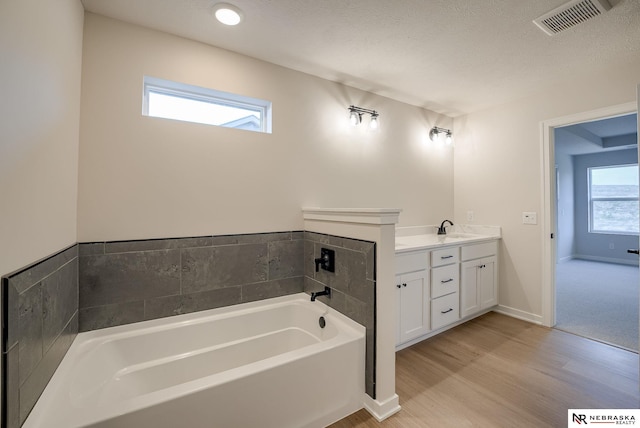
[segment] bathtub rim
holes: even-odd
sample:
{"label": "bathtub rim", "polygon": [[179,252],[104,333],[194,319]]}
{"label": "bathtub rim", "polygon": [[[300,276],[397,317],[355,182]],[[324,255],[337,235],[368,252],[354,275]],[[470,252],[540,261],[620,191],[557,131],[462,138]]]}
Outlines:
{"label": "bathtub rim", "polygon": [[271,307],[276,307],[291,303],[301,304],[312,308],[318,315],[334,317],[349,331],[356,334],[362,331],[366,332],[366,328],[362,325],[333,308],[318,300],[311,302],[308,293],[301,292],[293,294],[261,300],[182,314],[131,323],[78,333],[73,343],[77,342],[87,346],[95,341],[102,341],[110,338],[135,336],[144,332],[156,332],[173,326],[178,327],[204,323],[217,318],[226,318],[261,309],[265,310]]}

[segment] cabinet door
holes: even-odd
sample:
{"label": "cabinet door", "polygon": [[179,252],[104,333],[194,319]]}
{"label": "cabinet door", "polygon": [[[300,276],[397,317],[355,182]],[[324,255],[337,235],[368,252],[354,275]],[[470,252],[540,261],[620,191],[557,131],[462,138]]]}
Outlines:
{"label": "cabinet door", "polygon": [[398,343],[403,343],[427,333],[429,330],[429,307],[430,300],[427,270],[400,275],[399,302],[399,334]]}
{"label": "cabinet door", "polygon": [[498,301],[497,290],[497,265],[495,257],[489,257],[461,263],[460,317],[465,317],[473,314],[483,309],[496,305]]}
{"label": "cabinet door", "polygon": [[472,260],[474,261],[463,262],[461,265],[460,302],[460,317],[463,318],[478,312],[481,308],[478,290],[478,271],[481,264],[478,260]]}
{"label": "cabinet door", "polygon": [[479,278],[478,279],[479,283],[480,301],[480,309],[484,309],[495,305],[498,303],[497,288],[497,265],[495,257],[491,257],[482,260],[481,268],[478,271]]}

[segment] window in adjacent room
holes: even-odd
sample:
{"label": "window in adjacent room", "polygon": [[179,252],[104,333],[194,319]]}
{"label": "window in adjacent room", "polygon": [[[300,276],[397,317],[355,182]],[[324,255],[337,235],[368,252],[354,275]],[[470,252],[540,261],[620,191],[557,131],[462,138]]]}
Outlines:
{"label": "window in adjacent room", "polygon": [[630,234],[639,234],[638,164],[632,165],[622,165],[606,167],[597,167],[589,168],[589,194],[590,232],[601,233]]}
{"label": "window in adjacent room", "polygon": [[263,100],[191,85],[145,76],[143,88],[143,115],[240,129],[267,133],[271,133],[271,102]]}

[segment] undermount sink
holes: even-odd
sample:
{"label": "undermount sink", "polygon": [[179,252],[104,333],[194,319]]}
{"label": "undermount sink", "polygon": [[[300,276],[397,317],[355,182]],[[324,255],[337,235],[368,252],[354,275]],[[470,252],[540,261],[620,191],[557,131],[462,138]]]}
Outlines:
{"label": "undermount sink", "polygon": [[452,234],[441,235],[437,235],[438,242],[443,244],[468,240],[482,237],[482,235],[471,234],[465,233],[450,233]]}
{"label": "undermount sink", "polygon": [[469,239],[473,238],[478,237],[478,235],[465,233],[450,233],[452,234],[440,235],[439,234],[439,238],[444,238],[444,239],[448,238],[453,239]]}
{"label": "undermount sink", "polygon": [[[476,243],[483,240],[500,239],[500,232],[499,228],[491,226],[482,228],[468,228],[475,233],[470,233],[465,229],[459,227],[452,229],[450,233],[439,235],[435,232],[439,227],[435,226],[432,233],[410,234],[403,234],[395,238],[395,247],[396,251],[403,252],[414,250],[432,248],[437,248],[443,246],[465,245],[467,242],[472,243]],[[428,227],[423,227],[422,230],[431,229]],[[481,233],[476,233],[477,229]]]}
{"label": "undermount sink", "polygon": [[481,239],[487,239],[487,235],[460,232],[453,232],[445,235],[429,234],[402,236],[396,237],[395,244],[396,251],[406,251],[417,248],[436,247],[444,245],[451,245],[462,244],[467,241],[475,241]]}

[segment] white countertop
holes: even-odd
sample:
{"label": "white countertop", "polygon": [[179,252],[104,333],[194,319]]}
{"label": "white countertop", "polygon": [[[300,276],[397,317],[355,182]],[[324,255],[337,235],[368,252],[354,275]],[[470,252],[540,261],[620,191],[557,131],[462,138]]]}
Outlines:
{"label": "white countertop", "polygon": [[[395,249],[396,253],[401,253],[418,250],[431,249],[455,245],[461,245],[486,241],[496,240],[501,238],[501,231],[499,226],[493,226],[457,225],[445,235],[437,235],[435,232],[436,226],[425,226],[410,228],[402,228],[405,230],[397,230],[395,242]],[[424,232],[432,230],[434,233],[423,233],[409,234],[412,232]]]}

